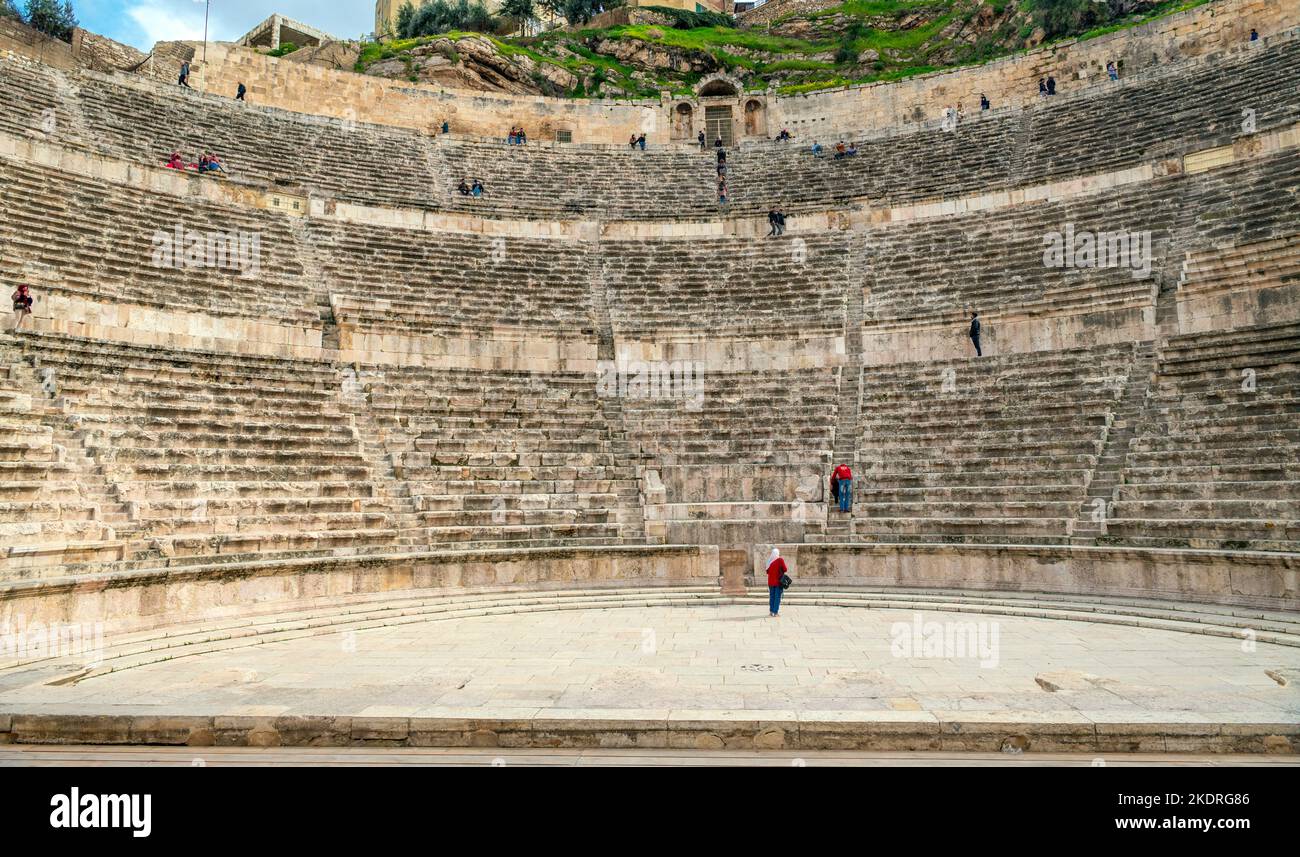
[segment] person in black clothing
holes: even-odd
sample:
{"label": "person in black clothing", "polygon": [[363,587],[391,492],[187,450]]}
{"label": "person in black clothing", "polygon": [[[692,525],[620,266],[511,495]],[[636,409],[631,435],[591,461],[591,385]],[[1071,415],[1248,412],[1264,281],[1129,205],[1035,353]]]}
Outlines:
{"label": "person in black clothing", "polygon": [[700,130],[697,135],[698,144],[701,150],[705,150],[707,147],[706,138],[703,130]]}
{"label": "person in black clothing", "polygon": [[717,149],[722,149],[724,145],[723,141],[720,135],[715,139],[714,146]]}
{"label": "person in black clothing", "polygon": [[1252,28],[1250,35],[1250,41],[1253,42],[1258,41],[1259,37],[1257,30]]}
{"label": "person in black clothing", "polygon": [[980,97],[980,103],[982,111],[986,111],[990,109],[991,105],[986,95],[982,93]]}
{"label": "person in black clothing", "polygon": [[777,212],[777,235],[779,236],[784,234],[786,225],[786,219],[784,213],[778,207]]}
{"label": "person in black clothing", "polygon": [[190,65],[188,61],[184,61],[181,66],[179,80],[179,85],[189,88],[188,80],[190,73]]}
{"label": "person in black clothing", "polygon": [[980,338],[981,336],[981,323],[978,316],[978,312],[973,312],[969,333],[971,339],[976,350],[978,356],[982,357],[982,351]]}
{"label": "person in black clothing", "polygon": [[1046,83],[1044,79],[1040,78],[1038,85],[1040,97],[1046,97],[1047,93],[1047,87]]}
{"label": "person in black clothing", "polygon": [[725,165],[727,159],[726,150],[720,148],[716,150],[717,154],[717,163],[720,165]]}
{"label": "person in black clothing", "polygon": [[768,219],[770,230],[767,237],[775,237],[779,234],[778,232],[779,214],[777,208],[769,209]]}
{"label": "person in black clothing", "polygon": [[245,101],[246,92],[247,92],[245,85],[242,82],[238,84],[237,91],[236,100],[241,101]]}
{"label": "person in black clothing", "polygon": [[1049,76],[1046,81],[1047,93],[1050,97],[1056,95],[1056,82],[1054,76]]}

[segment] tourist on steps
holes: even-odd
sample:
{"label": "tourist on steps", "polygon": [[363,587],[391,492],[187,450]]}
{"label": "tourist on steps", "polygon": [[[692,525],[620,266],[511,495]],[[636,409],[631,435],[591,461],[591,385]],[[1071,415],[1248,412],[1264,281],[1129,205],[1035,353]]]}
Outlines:
{"label": "tourist on steps", "polygon": [[190,75],[190,64],[188,61],[184,61],[181,66],[178,84],[189,89],[188,79]]}
{"label": "tourist on steps", "polygon": [[770,230],[767,237],[775,237],[779,234],[778,229],[778,212],[776,208],[769,209],[768,219]]}
{"label": "tourist on steps", "polygon": [[1038,83],[1040,97],[1047,97],[1047,87],[1045,79],[1041,78]]}
{"label": "tourist on steps", "polygon": [[720,204],[726,204],[729,200],[728,191],[725,176],[720,176],[718,180],[718,199]]}
{"label": "tourist on steps", "polygon": [[969,335],[975,348],[978,357],[982,357],[982,351],[980,338],[981,336],[981,323],[978,316],[978,312],[972,312],[972,319],[969,331]]}
{"label": "tourist on steps", "polygon": [[168,161],[165,163],[165,167],[167,168],[184,171],[185,167],[182,157],[179,151],[174,151],[170,156]]}
{"label": "tourist on steps", "polygon": [[1047,95],[1053,97],[1056,93],[1056,82],[1054,76],[1049,76],[1046,81]]}
{"label": "tourist on steps", "polygon": [[23,321],[31,312],[33,301],[28,284],[20,284],[12,296],[13,308],[16,320],[13,330],[16,331],[21,328]]}
{"label": "tourist on steps", "polygon": [[823,148],[818,141],[814,141],[811,148],[811,152],[813,156],[818,158],[823,157]]}
{"label": "tourist on steps", "polygon": [[724,148],[724,143],[722,137],[720,135],[715,139],[714,146],[716,149],[720,149]]}
{"label": "tourist on steps", "polygon": [[701,150],[706,150],[707,148],[706,138],[703,130],[700,130],[697,135],[698,144]]}
{"label": "tourist on steps", "polygon": [[991,103],[985,94],[981,93],[980,97],[981,111],[987,111],[991,108]]}
{"label": "tourist on steps", "polygon": [[246,92],[247,92],[245,85],[240,81],[237,88],[236,100],[241,102],[245,101]]}
{"label": "tourist on steps", "polygon": [[462,179],[457,189],[462,196],[469,196],[471,193],[471,189],[467,180]]}
{"label": "tourist on steps", "polygon": [[788,571],[785,561],[781,557],[778,548],[773,547],[767,567],[767,579],[769,591],[769,603],[770,617],[774,618],[778,617],[781,598],[783,593],[782,578]]}
{"label": "tourist on steps", "polygon": [[1107,72],[1108,76],[1111,81],[1119,81],[1119,73],[1116,64],[1111,60],[1107,65]]}
{"label": "tourist on steps", "polygon": [[472,186],[471,191],[472,196],[477,199],[481,197],[485,191],[483,184],[480,179],[475,179]]}
{"label": "tourist on steps", "polygon": [[851,511],[852,501],[852,486],[853,476],[850,467],[846,464],[839,464],[831,474],[837,483],[836,497],[838,502],[839,510],[846,513]]}
{"label": "tourist on steps", "polygon": [[646,147],[646,135],[643,133],[638,136],[636,142],[642,152]]}
{"label": "tourist on steps", "polygon": [[631,134],[629,140],[629,148],[635,149],[637,145],[637,134]]}

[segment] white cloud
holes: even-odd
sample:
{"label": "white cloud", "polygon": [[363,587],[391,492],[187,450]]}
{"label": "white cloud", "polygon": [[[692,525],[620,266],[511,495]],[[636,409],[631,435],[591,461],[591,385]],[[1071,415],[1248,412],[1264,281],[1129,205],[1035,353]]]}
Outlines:
{"label": "white cloud", "polygon": [[[301,21],[340,38],[354,38],[373,29],[374,7],[371,0],[353,0],[345,4],[324,4],[314,0],[213,0],[208,25],[209,38],[215,41],[232,41],[240,37],[258,23],[275,13]],[[157,41],[186,40],[199,40],[203,39],[205,6],[203,0],[126,0],[126,15],[143,32],[137,46],[147,50]]]}

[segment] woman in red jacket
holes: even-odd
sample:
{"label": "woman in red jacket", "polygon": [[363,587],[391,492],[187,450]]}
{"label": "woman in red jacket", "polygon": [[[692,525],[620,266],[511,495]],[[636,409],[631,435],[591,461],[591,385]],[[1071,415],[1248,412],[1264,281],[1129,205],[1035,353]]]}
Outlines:
{"label": "woman in red jacket", "polygon": [[778,617],[783,588],[781,584],[781,577],[788,572],[785,561],[780,557],[779,549],[774,547],[770,556],[767,568],[767,579],[769,591],[769,597],[770,617]]}

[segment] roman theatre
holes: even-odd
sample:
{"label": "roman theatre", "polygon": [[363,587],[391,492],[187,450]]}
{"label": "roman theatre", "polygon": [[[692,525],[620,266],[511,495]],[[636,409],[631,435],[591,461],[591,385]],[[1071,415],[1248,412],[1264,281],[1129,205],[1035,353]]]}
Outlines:
{"label": "roman theatre", "polygon": [[[31,285],[33,315],[0,335],[0,624],[0,743],[291,746],[619,747],[1295,754],[1300,746],[1300,18],[1295,1],[1219,0],[1141,26],[954,71],[798,95],[749,91],[723,73],[660,100],[566,99],[462,92],[282,61],[233,44],[160,44],[150,64],[126,72],[88,41],[64,63],[0,49],[0,280]],[[162,166],[173,149],[217,151],[230,174],[216,179]],[[794,578],[777,619],[769,617],[766,568],[775,546]],[[719,203],[715,155],[694,142],[703,129],[726,138],[728,201]],[[828,477],[842,463],[854,470],[852,511],[831,502]],[[179,60],[193,59],[192,92],[175,85]],[[1035,82],[1050,73],[1061,85],[1055,98],[1039,98]],[[974,311],[982,320],[982,357],[966,335]],[[768,238],[771,208],[785,212],[786,233]],[[1128,238],[1126,265],[1097,256]],[[857,142],[857,157],[833,158],[839,140]],[[529,132],[524,147],[503,138],[517,124]],[[456,192],[478,178],[482,197]]]}

